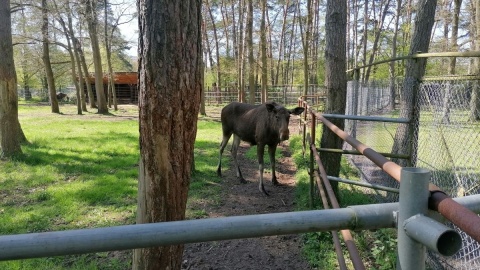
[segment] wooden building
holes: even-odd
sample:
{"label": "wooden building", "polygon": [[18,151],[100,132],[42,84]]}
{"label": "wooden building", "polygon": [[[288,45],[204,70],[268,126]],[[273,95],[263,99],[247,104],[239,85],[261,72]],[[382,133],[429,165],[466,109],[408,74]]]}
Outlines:
{"label": "wooden building", "polygon": [[[138,77],[137,72],[115,72],[113,76],[114,78],[114,88],[116,92],[117,102],[119,104],[138,104]],[[95,86],[95,79],[93,74],[90,74],[89,78],[89,82],[92,87],[92,91],[94,92],[94,97],[96,101]],[[103,82],[105,96],[107,96],[108,77],[104,73]],[[88,97],[87,88],[84,85],[84,89],[87,99]]]}

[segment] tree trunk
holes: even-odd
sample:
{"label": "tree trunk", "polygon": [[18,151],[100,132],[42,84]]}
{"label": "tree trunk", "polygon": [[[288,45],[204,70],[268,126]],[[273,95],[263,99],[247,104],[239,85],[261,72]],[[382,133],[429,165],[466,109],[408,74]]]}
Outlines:
{"label": "tree trunk", "polygon": [[[25,100],[30,100],[32,99],[32,95],[30,89],[30,79],[32,76],[32,74],[30,74],[29,67],[27,59],[30,56],[27,56],[29,51],[28,48],[27,44],[23,44],[21,48],[22,52],[21,59],[21,66],[23,73],[22,79],[23,81],[23,91]],[[24,9],[21,10],[22,21],[21,23],[22,33],[25,37],[28,36],[26,27],[27,17],[26,17]]]}
{"label": "tree trunk", "polygon": [[98,39],[97,30],[98,20],[96,10],[96,1],[85,0],[86,6],[86,17],[89,35],[91,43],[94,64],[95,74],[95,88],[98,105],[98,113],[104,114],[108,113],[108,108],[105,95],[103,83],[103,76],[101,56],[99,44]]}
{"label": "tree trunk", "polygon": [[80,54],[81,46],[81,45],[78,39],[74,36],[72,36],[73,49],[74,51],[77,66],[79,83],[79,91],[77,94],[77,98],[80,103],[82,111],[87,111],[86,101],[85,90],[84,92],[85,86],[89,84],[88,83],[85,79],[86,75],[85,77],[82,70],[82,63]]}
{"label": "tree trunk", "polygon": [[[78,59],[77,54],[75,49],[76,43],[74,40],[76,40],[74,33],[72,21],[72,12],[70,8],[70,2],[67,1],[63,6],[66,12],[67,20],[66,24],[62,16],[59,16],[57,19],[62,27],[65,34],[65,38],[67,42],[67,46],[65,48],[69,54],[70,58],[72,81],[76,90],[77,106],[77,114],[82,116],[82,111],[80,91],[83,86],[80,86],[83,81],[82,79],[77,81],[77,77],[76,68],[77,67],[76,63]],[[57,12],[61,12],[58,7],[54,0],[54,4]]]}
{"label": "tree trunk", "polygon": [[224,0],[221,0],[220,3],[220,11],[222,15],[222,20],[224,28],[223,30],[225,38],[226,50],[226,57],[229,58],[231,57],[230,40],[230,35],[228,27],[230,25],[229,20],[227,8],[226,4]]}
{"label": "tree trunk", "polygon": [[[308,93],[309,79],[309,48],[311,43],[310,38],[310,32],[312,21],[312,0],[307,0],[307,21],[305,26],[304,27],[302,21],[300,18],[299,22],[301,30],[302,43],[303,47],[303,53],[304,57],[303,62],[304,82],[304,86],[303,95],[307,95]],[[305,34],[302,33],[305,31]],[[304,28],[305,30],[301,29]],[[345,33],[346,35],[346,30]]]}
{"label": "tree trunk", "polygon": [[[381,19],[377,22],[373,46],[368,64],[372,64],[373,63],[375,59],[375,55],[377,54],[379,39],[380,41],[380,36],[383,30],[383,27],[386,16],[389,9],[390,4],[390,0],[386,0],[386,2],[383,10],[381,16],[380,14]],[[368,82],[370,75],[372,66],[367,67],[367,68],[364,81]]]}
{"label": "tree trunk", "polygon": [[43,54],[42,58],[45,68],[46,77],[48,86],[49,99],[51,104],[51,113],[60,113],[59,108],[58,101],[56,97],[56,90],[53,72],[50,60],[49,50],[48,27],[48,9],[46,0],[42,0],[42,15],[43,19],[42,26],[42,36]]}
{"label": "tree trunk", "polygon": [[[390,94],[389,103],[389,109],[394,111],[395,107],[395,97],[396,99],[395,86],[396,71],[395,67],[396,63],[397,62],[393,61],[389,63],[389,96]],[[397,41],[399,26],[399,21],[401,12],[402,4],[402,0],[397,0],[397,4],[396,8],[395,19],[394,31],[392,41],[392,58],[396,58],[397,56]]]}
{"label": "tree trunk", "polygon": [[0,0],[0,51],[2,51],[2,61],[0,61],[0,158],[11,157],[22,153],[20,144],[26,140],[18,119],[18,107],[17,84],[16,73],[13,56],[13,50],[11,26],[10,0]]}
{"label": "tree trunk", "polygon": [[[286,26],[287,22],[286,21],[288,13],[289,4],[289,0],[286,0],[284,5],[283,8],[283,17],[282,28],[280,36],[279,43],[278,55],[275,74],[273,85],[277,85],[279,84],[279,80],[280,68],[283,64],[282,57],[284,57],[284,52],[283,54],[284,49],[284,45]],[[283,82],[285,81],[284,79]]]}
{"label": "tree trunk", "polygon": [[[419,119],[418,100],[418,93],[420,81],[424,74],[427,60],[426,58],[418,58],[416,59],[408,59],[406,65],[406,73],[403,85],[403,92],[400,96],[400,118],[405,118],[411,121],[409,125],[399,125],[395,135],[392,153],[399,154],[406,154],[411,153],[412,157],[409,164],[403,159],[391,159],[402,167],[411,166],[415,166],[416,162],[418,141],[418,129],[413,127],[418,126]],[[431,34],[434,22],[437,0],[420,0],[418,3],[417,15],[415,19],[414,28],[409,54],[414,54],[418,52],[428,52]]]}
{"label": "tree trunk", "polygon": [[[203,82],[203,67],[201,41],[201,0],[187,0],[183,1],[165,0],[160,1],[148,0],[138,0],[139,16],[139,98],[140,146],[141,156],[140,161],[137,224],[181,220],[185,218],[185,210],[193,160],[193,151],[196,134],[198,113]],[[134,250],[133,269],[181,269],[183,245],[176,245]]]}
{"label": "tree trunk", "polygon": [[[480,83],[477,79],[473,85],[472,94],[470,102],[470,121],[480,121]],[[476,10],[475,14],[476,26],[476,39],[475,46],[477,51],[480,51],[480,1],[476,1],[475,10]],[[477,57],[475,63],[475,74],[480,75],[480,58]]]}
{"label": "tree trunk", "polygon": [[[463,0],[453,0],[454,6],[452,25],[451,38],[451,49],[447,49],[444,51],[449,51],[449,50],[454,52],[458,51],[458,40],[459,18],[460,8]],[[449,82],[445,90],[445,94],[443,98],[443,102],[442,123],[450,123],[450,108],[451,104],[452,86]],[[454,75],[456,67],[456,58],[454,57],[449,58],[448,73],[450,75]]]}
{"label": "tree trunk", "polygon": [[256,91],[254,74],[255,68],[255,63],[253,51],[253,0],[247,0],[247,21],[246,25],[247,37],[246,37],[248,53],[249,73],[248,77],[249,85],[249,104],[255,104],[255,93]]}
{"label": "tree trunk", "polygon": [[[89,73],[81,43],[81,42],[77,40],[76,43],[79,45],[75,48],[78,50],[79,58],[83,73],[84,77],[84,79],[87,91],[88,99],[90,106],[90,108],[97,108],[93,92],[91,85],[91,82]],[[84,96],[84,89],[82,89],[83,94]],[[80,32],[80,37],[81,35],[81,30]]]}
{"label": "tree trunk", "polygon": [[[346,14],[347,10],[346,5],[347,0],[328,0],[325,22],[326,41],[325,54],[325,84],[327,92],[327,103],[325,109],[326,113],[345,114],[347,81],[345,72],[346,68]],[[338,176],[340,171],[341,154],[326,154],[322,159],[324,162],[326,173],[331,176]],[[340,138],[324,126],[321,141],[321,148],[332,148],[341,149],[343,142]],[[331,119],[333,123],[343,130],[344,128],[344,119]],[[332,183],[334,190],[338,195],[338,183]]]}
{"label": "tree trunk", "polygon": [[[77,81],[76,62],[76,55],[74,47],[76,45],[71,45],[74,44],[73,39],[75,38],[73,28],[72,21],[71,12],[67,12],[68,22],[68,29],[63,25],[65,29],[66,33],[68,33],[67,37],[66,37],[68,45],[68,52],[70,56],[71,62],[71,68],[72,80],[74,84],[76,91],[77,103],[76,101],[77,109],[77,113],[78,115],[82,115],[82,109],[80,91],[82,91],[80,84],[81,80]],[[64,5],[68,8],[67,11],[70,11],[69,4],[68,2]]]}
{"label": "tree trunk", "polygon": [[[244,26],[245,8],[245,0],[239,0],[238,11],[239,15],[238,24],[238,31],[237,31],[234,23],[234,30],[235,34],[233,39],[236,40],[236,47],[235,52],[236,50],[237,75],[238,97],[238,102],[245,102],[245,60],[245,45],[244,30],[245,24]],[[235,5],[233,0],[231,6],[232,15],[234,16],[235,12]]]}
{"label": "tree trunk", "polygon": [[[365,66],[367,62],[367,53],[368,33],[368,25],[369,21],[368,8],[368,1],[365,1],[364,4],[364,22],[363,41],[363,51],[362,62],[363,66]],[[362,70],[362,81],[365,81],[365,74],[366,70],[364,67]]]}
{"label": "tree trunk", "polygon": [[[216,69],[215,67],[217,77],[216,79],[216,83],[219,88],[221,85],[221,75],[220,58],[219,45],[219,41],[217,33],[217,29],[216,27],[215,20],[212,13],[211,7],[209,4],[208,0],[205,0],[206,9],[209,15],[212,25],[213,32],[214,36],[216,55]],[[211,62],[212,66],[213,68],[213,62],[212,64]]]}
{"label": "tree trunk", "polygon": [[261,60],[262,64],[261,71],[261,104],[266,103],[267,99],[268,99],[267,86],[267,52],[266,25],[266,11],[267,5],[266,0],[262,0],[261,5],[262,3],[262,9],[261,32]]}
{"label": "tree trunk", "polygon": [[113,37],[113,33],[114,29],[112,29],[112,33],[110,36],[108,33],[108,12],[107,12],[109,4],[108,0],[105,0],[104,7],[104,40],[105,44],[106,54],[108,73],[108,77],[109,107],[113,102],[114,111],[118,111],[118,104],[116,94],[115,84],[113,75],[113,71],[111,57],[111,44]]}

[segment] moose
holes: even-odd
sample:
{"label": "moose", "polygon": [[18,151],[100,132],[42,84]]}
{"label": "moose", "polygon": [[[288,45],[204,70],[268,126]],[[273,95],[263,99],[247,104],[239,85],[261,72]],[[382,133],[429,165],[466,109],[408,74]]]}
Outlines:
{"label": "moose", "polygon": [[59,101],[63,101],[65,98],[68,102],[69,100],[69,98],[67,94],[60,92],[56,94],[57,100]]}
{"label": "moose", "polygon": [[277,145],[281,142],[289,139],[289,131],[288,127],[291,114],[296,115],[300,115],[305,109],[301,107],[296,107],[292,111],[274,102],[269,102],[259,105],[254,105],[236,102],[232,102],[223,108],[221,112],[221,118],[223,137],[220,147],[219,156],[219,161],[217,171],[218,176],[221,176],[221,162],[223,152],[232,134],[234,135],[231,152],[236,170],[236,175],[242,184],[247,182],[243,177],[237,159],[237,153],[238,147],[241,141],[245,141],[251,145],[257,145],[257,155],[259,166],[260,181],[259,184],[259,190],[268,196],[268,192],[264,188],[263,176],[264,166],[264,154],[265,146],[268,145],[268,151],[272,169],[272,184],[279,185],[275,173],[275,154]]}

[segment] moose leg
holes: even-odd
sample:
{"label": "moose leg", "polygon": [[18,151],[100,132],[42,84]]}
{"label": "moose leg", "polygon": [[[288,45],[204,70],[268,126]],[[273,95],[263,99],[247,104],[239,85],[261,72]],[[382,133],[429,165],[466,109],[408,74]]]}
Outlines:
{"label": "moose leg", "polygon": [[221,177],[221,163],[223,152],[231,136],[231,134],[227,135],[224,135],[222,141],[220,145],[219,156],[219,160],[217,168],[217,175]]}
{"label": "moose leg", "polygon": [[236,174],[242,184],[247,182],[243,177],[240,170],[237,158],[237,155],[238,147],[240,143],[240,137],[234,134],[234,137],[232,145],[232,155],[234,163],[236,170]]}
{"label": "moose leg", "polygon": [[265,195],[269,196],[268,192],[265,190],[264,185],[263,177],[264,167],[264,151],[265,145],[259,144],[257,146],[257,155],[259,166],[260,181],[259,184],[259,190],[265,194]]}
{"label": "moose leg", "polygon": [[275,154],[277,145],[269,145],[269,147],[268,149],[271,166],[272,172],[272,183],[275,185],[280,185],[280,184],[277,180],[275,172]]}

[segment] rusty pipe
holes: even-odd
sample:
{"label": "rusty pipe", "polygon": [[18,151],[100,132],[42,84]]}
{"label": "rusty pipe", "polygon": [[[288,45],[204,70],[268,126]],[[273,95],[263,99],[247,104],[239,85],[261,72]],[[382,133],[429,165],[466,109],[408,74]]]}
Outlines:
{"label": "rusty pipe", "polygon": [[[339,231],[331,231],[332,236],[334,244],[336,255],[337,253],[337,260],[339,264],[339,269],[343,270],[347,270],[348,269],[346,265],[344,256],[342,250],[340,241],[337,232]],[[321,178],[317,170],[315,170],[315,175],[317,180],[317,184],[324,209],[328,209],[330,208],[328,202],[327,197],[323,188],[322,181],[321,183]]]}
{"label": "rusty pipe", "polygon": [[[443,191],[437,186],[429,182],[429,190],[431,194],[429,198],[429,208],[440,213],[458,227],[478,242],[480,242],[480,221],[480,217],[468,209],[453,200]],[[400,178],[401,166],[389,160],[371,148],[352,137],[322,116],[319,112],[311,112],[326,126],[341,138],[368,158],[395,179],[400,182]]]}
{"label": "rusty pipe", "polygon": [[[323,184],[330,200],[331,204],[333,208],[340,208],[339,204],[336,198],[333,190],[328,179],[327,180],[327,175],[314,144],[311,144],[310,147],[315,158],[317,164],[319,168],[320,174],[323,181]],[[353,240],[350,230],[340,230],[350,255],[350,257],[355,269],[366,269],[361,258],[358,250]]]}

